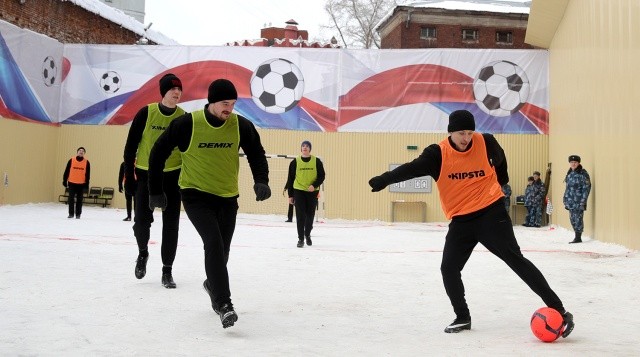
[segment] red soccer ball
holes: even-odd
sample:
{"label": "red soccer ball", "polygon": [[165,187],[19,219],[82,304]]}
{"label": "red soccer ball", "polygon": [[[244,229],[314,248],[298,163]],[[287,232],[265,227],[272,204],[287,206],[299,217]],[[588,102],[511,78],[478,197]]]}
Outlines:
{"label": "red soccer ball", "polygon": [[552,342],[559,338],[563,331],[563,317],[557,310],[547,307],[542,307],[534,312],[531,318],[530,326],[533,333],[537,338],[544,342]]}

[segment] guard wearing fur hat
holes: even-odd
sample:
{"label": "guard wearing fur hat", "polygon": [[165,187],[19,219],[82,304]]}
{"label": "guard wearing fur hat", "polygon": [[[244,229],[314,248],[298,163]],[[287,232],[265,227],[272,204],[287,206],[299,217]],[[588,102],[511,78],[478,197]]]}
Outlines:
{"label": "guard wearing fur hat", "polygon": [[574,240],[568,243],[582,243],[581,237],[584,227],[583,218],[584,212],[587,208],[587,202],[591,188],[591,181],[588,172],[582,167],[580,155],[570,155],[568,159],[570,167],[565,178],[566,187],[563,198],[564,207],[570,212],[570,221],[575,233]]}
{"label": "guard wearing fur hat", "polygon": [[[126,193],[134,196],[135,203],[133,232],[137,242],[139,252],[134,272],[137,279],[142,279],[146,274],[146,266],[149,258],[148,243],[150,239],[150,230],[153,220],[153,211],[149,208],[148,173],[150,152],[157,139],[165,130],[172,121],[186,112],[177,105],[182,95],[182,81],[172,73],[167,73],[159,79],[159,88],[162,101],[145,106],[138,111],[131,124],[124,150],[125,182],[124,186]],[[181,160],[180,153],[175,149],[168,158],[164,167],[163,180],[164,190],[167,196],[167,207],[162,214],[162,241],[161,245],[162,273],[161,282],[165,288],[176,288],[172,273],[172,265],[175,259],[178,243],[178,237],[180,213],[180,194],[178,186],[178,178],[180,174]]]}
{"label": "guard wearing fur hat", "polygon": [[441,265],[441,271],[445,289],[456,315],[455,320],[444,330],[449,334],[471,329],[471,316],[465,297],[465,291],[461,276],[461,272],[477,244],[481,244],[502,260],[550,307],[560,312],[564,316],[563,337],[567,337],[573,329],[573,316],[566,311],[561,300],[551,288],[542,274],[532,263],[523,256],[516,240],[511,220],[504,206],[504,197],[500,186],[508,182],[507,160],[503,150],[493,135],[475,133],[475,119],[471,112],[462,109],[450,113],[448,130],[449,136],[438,144],[433,144],[425,148],[419,157],[392,170],[370,179],[369,184],[374,192],[380,191],[391,184],[422,176],[432,176],[436,182],[440,194],[441,206],[447,218],[451,220],[445,240]]}
{"label": "guard wearing fur hat", "polygon": [[235,86],[228,79],[217,79],[211,83],[208,89],[208,102],[203,109],[182,116],[171,122],[167,129],[158,139],[151,152],[149,168],[149,205],[151,209],[158,207],[165,210],[166,203],[163,191],[162,174],[167,159],[176,147],[182,155],[182,168],[179,183],[183,206],[190,220],[200,235],[204,245],[206,279],[202,285],[210,297],[213,310],[219,315],[224,328],[233,326],[238,318],[232,303],[227,266],[231,244],[236,224],[239,190],[239,148],[246,155],[254,180],[253,188],[258,202],[270,198],[268,163],[259,134],[251,121],[233,112],[238,96]]}

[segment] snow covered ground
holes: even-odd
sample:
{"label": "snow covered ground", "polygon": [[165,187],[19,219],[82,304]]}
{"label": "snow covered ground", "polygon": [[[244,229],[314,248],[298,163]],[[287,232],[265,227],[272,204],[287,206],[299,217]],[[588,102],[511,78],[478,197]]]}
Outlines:
{"label": "snow covered ground", "polygon": [[180,242],[173,272],[178,288],[171,291],[160,286],[160,211],[156,211],[147,277],[137,281],[133,273],[137,251],[130,222],[123,222],[124,210],[85,206],[81,220],[67,219],[67,206],[51,203],[0,207],[0,356],[31,355],[98,356],[163,355],[200,356],[542,356],[580,355],[640,356],[640,258],[637,253],[620,246],[589,240],[582,244],[568,244],[574,233],[557,227],[530,228],[514,227],[524,255],[538,266],[575,318],[576,328],[570,337],[551,343],[539,342],[529,330],[530,315],[544,303],[502,262],[479,245],[462,273],[473,320],[472,331],[446,335],[442,329],[455,318],[443,288],[439,268],[447,223],[397,223],[330,220],[315,223],[312,247],[296,248],[297,236],[294,223],[284,223],[285,215],[240,215],[229,261],[232,297],[239,319],[235,326],[224,330],[201,285],[205,277],[202,242],[183,212],[181,221]]}

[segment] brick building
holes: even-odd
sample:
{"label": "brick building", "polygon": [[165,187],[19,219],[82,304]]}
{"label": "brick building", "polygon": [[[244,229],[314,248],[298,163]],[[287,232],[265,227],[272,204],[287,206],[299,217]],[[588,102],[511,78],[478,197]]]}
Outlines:
{"label": "brick building", "polygon": [[255,40],[243,40],[230,42],[225,45],[230,46],[246,46],[269,47],[291,47],[314,48],[340,48],[337,44],[337,40],[333,37],[329,43],[323,43],[316,41],[308,41],[309,36],[307,31],[298,29],[296,20],[291,19],[286,22],[286,26],[283,28],[269,26],[261,29],[260,36],[262,38]]}
{"label": "brick building", "polygon": [[176,42],[158,32],[152,31],[146,31],[143,24],[121,11],[98,1],[88,1],[34,0],[0,0],[0,19],[19,27],[43,34],[64,43],[105,44],[134,44],[139,42],[142,37],[147,39],[148,44],[176,44]]}
{"label": "brick building", "polygon": [[415,5],[398,6],[387,16],[380,23],[377,28],[381,38],[381,49],[430,48],[488,48],[511,49],[530,49],[535,47],[524,43],[528,18],[529,7],[526,3],[516,1],[488,4],[482,4],[462,0],[460,1],[428,1],[416,2]]}

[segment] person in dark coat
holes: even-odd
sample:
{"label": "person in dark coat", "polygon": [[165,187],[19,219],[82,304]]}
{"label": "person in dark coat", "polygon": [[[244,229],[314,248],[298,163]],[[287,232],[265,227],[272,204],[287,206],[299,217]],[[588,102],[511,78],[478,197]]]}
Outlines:
{"label": "person in dark coat", "polygon": [[583,218],[584,212],[587,208],[587,202],[591,188],[591,181],[588,172],[582,167],[580,155],[572,155],[568,158],[570,167],[566,175],[565,180],[566,186],[563,198],[564,207],[570,212],[570,221],[575,233],[574,240],[568,243],[582,243],[581,235],[584,229],[584,225]]}

